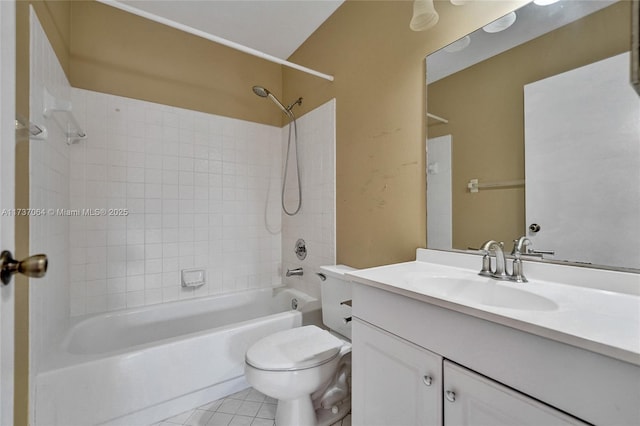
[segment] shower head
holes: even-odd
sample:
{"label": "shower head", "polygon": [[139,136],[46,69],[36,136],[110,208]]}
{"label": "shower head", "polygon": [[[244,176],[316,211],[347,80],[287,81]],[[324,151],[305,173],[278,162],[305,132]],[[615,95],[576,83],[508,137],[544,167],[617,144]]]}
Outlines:
{"label": "shower head", "polygon": [[288,116],[292,116],[290,112],[274,95],[265,88],[260,86],[253,86],[253,92],[260,97],[269,98]]}
{"label": "shower head", "polygon": [[257,95],[264,98],[270,98],[285,114],[293,119],[291,110],[295,104],[302,104],[302,98],[300,98],[295,102],[286,108],[272,93],[265,88],[261,86],[253,86],[252,91]]}
{"label": "shower head", "polygon": [[257,95],[261,97],[267,97],[270,93],[266,88],[259,86],[253,86],[253,92]]}

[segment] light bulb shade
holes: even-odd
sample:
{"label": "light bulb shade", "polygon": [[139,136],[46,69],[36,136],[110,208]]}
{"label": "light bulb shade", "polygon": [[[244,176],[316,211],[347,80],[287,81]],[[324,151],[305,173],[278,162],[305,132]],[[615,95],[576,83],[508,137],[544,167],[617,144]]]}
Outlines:
{"label": "light bulb shade", "polygon": [[439,19],[439,16],[435,8],[432,0],[414,0],[413,7],[413,16],[410,22],[410,29],[414,31],[425,31],[436,25]]}
{"label": "light bulb shade", "polygon": [[495,33],[503,31],[507,29],[512,26],[515,22],[517,18],[516,12],[510,12],[510,13],[498,19],[487,25],[482,28],[485,32],[490,33]]}
{"label": "light bulb shade", "polygon": [[464,49],[470,45],[471,41],[470,37],[468,35],[454,42],[443,48],[444,51],[448,53],[453,53],[458,52]]}

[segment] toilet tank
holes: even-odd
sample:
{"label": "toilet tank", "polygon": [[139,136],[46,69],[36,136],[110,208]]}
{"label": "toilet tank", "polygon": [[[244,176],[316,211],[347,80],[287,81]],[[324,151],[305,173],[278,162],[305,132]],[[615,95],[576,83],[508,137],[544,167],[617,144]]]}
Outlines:
{"label": "toilet tank", "polygon": [[345,278],[344,273],[351,271],[355,271],[356,269],[343,265],[320,266],[321,291],[322,312],[323,322],[329,329],[351,340],[351,315],[352,283]]}

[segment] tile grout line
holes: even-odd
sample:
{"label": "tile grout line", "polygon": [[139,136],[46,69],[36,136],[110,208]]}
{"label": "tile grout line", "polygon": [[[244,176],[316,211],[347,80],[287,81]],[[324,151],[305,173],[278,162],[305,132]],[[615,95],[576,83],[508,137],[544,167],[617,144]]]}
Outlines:
{"label": "tile grout line", "polygon": [[[277,401],[271,402],[272,400],[251,388],[249,388],[212,402],[207,403],[188,411],[176,415],[154,425],[155,426],[167,426],[174,425],[191,426],[218,425],[218,422],[212,423],[217,414],[221,414],[218,418],[223,417],[223,425],[259,425],[257,424],[274,426],[275,409],[270,415],[263,411],[262,416],[258,416],[264,407],[276,406]],[[254,415],[244,414],[241,412],[241,408],[244,403],[259,404],[258,408],[249,410],[256,413]],[[234,413],[219,411],[226,401],[237,401],[238,407],[228,409]],[[261,400],[256,400],[246,399],[251,397],[252,392],[259,394]],[[203,412],[197,417],[193,415],[198,415],[198,411]],[[206,419],[203,423],[200,419]],[[209,413],[206,416],[202,413]],[[214,405],[216,409],[211,409]]]}
{"label": "tile grout line", "polygon": [[[275,426],[275,409],[278,402],[266,396],[251,388],[243,390],[184,412],[173,416],[153,425],[154,426],[261,426]],[[246,402],[260,404],[254,415],[250,415],[239,413],[240,407]],[[225,402],[230,400],[236,401],[240,403],[235,409],[233,413],[227,413],[219,410]],[[345,418],[337,421],[332,426],[351,426],[351,411]],[[252,391],[264,397],[262,401],[256,401],[248,400]],[[274,412],[269,412],[270,417],[259,417],[258,415],[265,406]],[[194,417],[199,411],[210,415],[204,416],[201,412],[199,417]],[[212,410],[203,407],[213,407],[217,407]],[[201,419],[206,419],[202,423]],[[222,419],[222,423],[217,422]],[[178,423],[176,419],[180,419]]]}

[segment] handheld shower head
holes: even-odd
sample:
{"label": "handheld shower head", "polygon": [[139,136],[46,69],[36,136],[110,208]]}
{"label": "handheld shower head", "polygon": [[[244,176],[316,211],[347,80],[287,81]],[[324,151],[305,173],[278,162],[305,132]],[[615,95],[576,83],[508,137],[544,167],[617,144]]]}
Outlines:
{"label": "handheld shower head", "polygon": [[[295,105],[302,105],[302,98],[298,98],[297,100],[287,107],[286,107],[271,93],[265,88],[261,86],[253,86],[252,89],[255,94],[264,98],[270,98],[284,113],[290,119],[287,145],[287,150],[284,171],[284,176],[282,181],[281,204],[283,211],[290,216],[296,215],[300,211],[302,204],[302,196],[300,174],[300,170],[297,145],[298,139],[297,133],[296,118],[292,111],[291,111]],[[292,128],[295,140],[295,149],[296,167],[298,186],[298,204],[296,210],[292,212],[288,211],[285,205],[285,189],[287,178],[289,159],[291,147]]]}
{"label": "handheld shower head", "polygon": [[253,86],[253,92],[257,95],[261,97],[267,97],[270,93],[266,88],[259,86]]}
{"label": "handheld shower head", "polygon": [[292,118],[292,114],[291,109],[296,104],[301,104],[303,98],[299,98],[298,100],[288,107],[286,107],[269,91],[265,88],[261,86],[253,86],[252,89],[255,94],[261,97],[271,99],[288,117]]}

